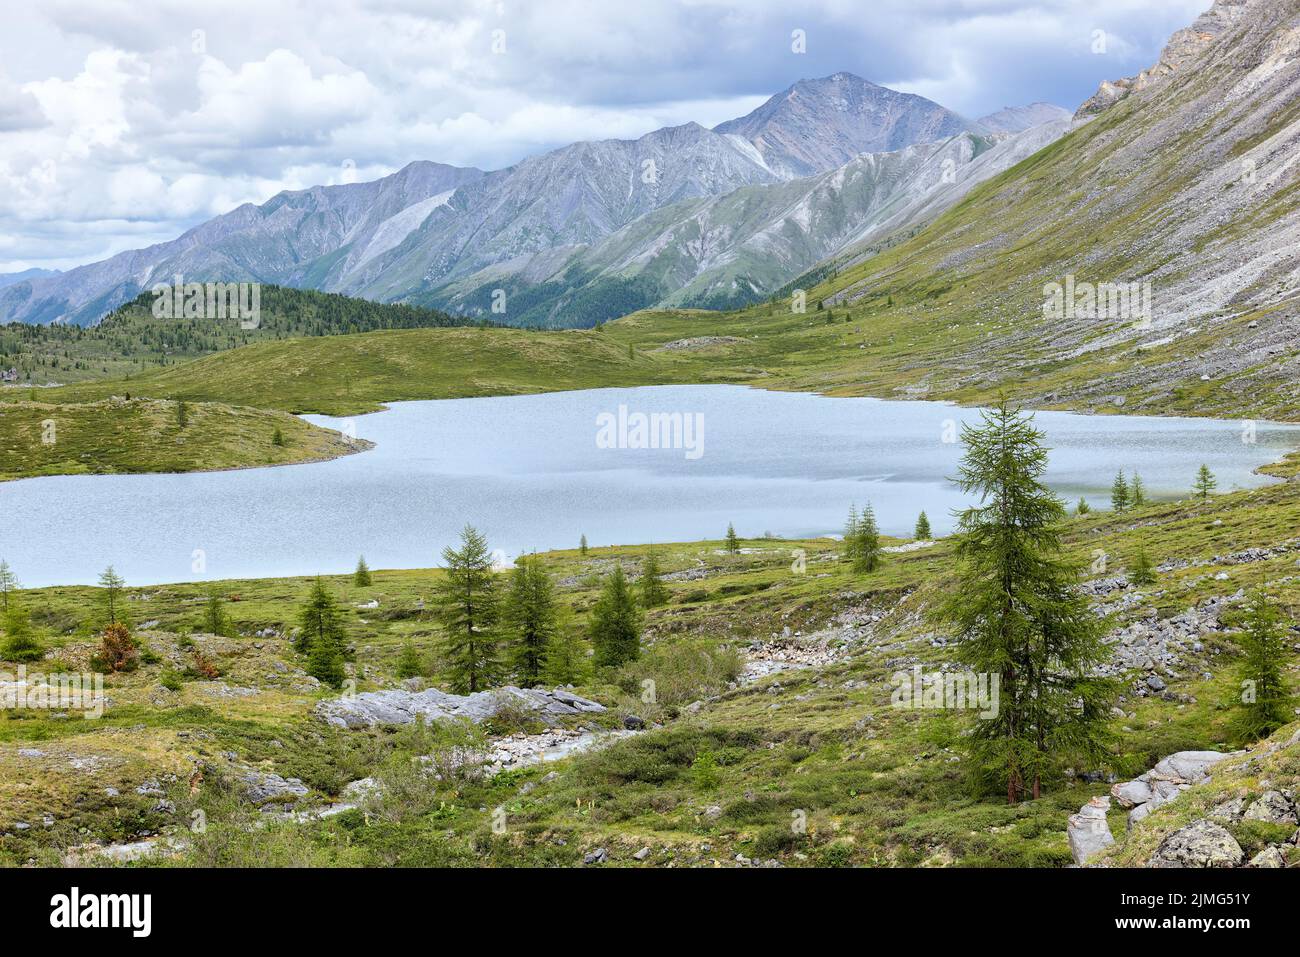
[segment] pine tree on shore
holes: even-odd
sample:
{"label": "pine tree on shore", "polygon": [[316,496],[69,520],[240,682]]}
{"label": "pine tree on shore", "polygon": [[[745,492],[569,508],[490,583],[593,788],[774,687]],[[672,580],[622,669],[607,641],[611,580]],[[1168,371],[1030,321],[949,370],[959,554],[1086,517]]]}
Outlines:
{"label": "pine tree on shore", "polygon": [[446,547],[441,555],[447,572],[436,586],[439,614],[444,631],[443,655],[452,690],[462,694],[488,689],[500,678],[503,668],[500,660],[495,629],[498,623],[498,599],[491,555],[485,537],[468,524],[461,532],[461,548]]}
{"label": "pine tree on shore", "polygon": [[929,540],[931,537],[931,530],[928,518],[924,510],[919,513],[914,532],[914,539],[921,541]]}
{"label": "pine tree on shore", "polygon": [[647,609],[657,607],[666,603],[671,595],[661,578],[661,572],[657,555],[653,551],[648,553],[642,564],[641,574],[637,583],[642,605]]}
{"label": "pine tree on shore", "polygon": [[843,536],[844,556],[852,568],[856,569],[858,562],[858,554],[860,543],[860,529],[858,512],[855,505],[851,505],[845,525]]}
{"label": "pine tree on shore", "polygon": [[1091,507],[1085,497],[1080,497],[1076,506],[1076,514],[1082,516],[1090,513]]}
{"label": "pine tree on shore", "polygon": [[1052,772],[1056,759],[1098,760],[1106,752],[1108,709],[1116,689],[1113,681],[1093,676],[1094,667],[1106,659],[1102,624],[1075,586],[1080,571],[1062,559],[1059,525],[1064,516],[1063,505],[1041,480],[1048,464],[1041,431],[1004,399],[993,409],[983,413],[980,425],[962,427],[965,452],[956,482],[964,493],[977,495],[980,503],[961,512],[957,537],[960,580],[940,613],[958,634],[957,657],[975,673],[996,676],[999,683],[996,716],[977,721],[967,741],[974,775],[1001,781],[1009,804],[1040,794],[1043,778]]}
{"label": "pine tree on shore", "polygon": [[1113,512],[1123,512],[1129,507],[1130,501],[1129,489],[1122,470],[1116,476],[1112,485],[1111,500]]}
{"label": "pine tree on shore", "polygon": [[874,572],[883,561],[883,555],[878,528],[873,508],[868,502],[859,516],[856,534],[856,544],[854,550],[854,571],[861,573]]}
{"label": "pine tree on shore", "polygon": [[606,577],[601,594],[592,609],[590,629],[596,664],[600,666],[618,666],[640,657],[641,616],[621,566],[617,564],[613,571]]}
{"label": "pine tree on shore", "polygon": [[1217,481],[1212,473],[1206,464],[1202,464],[1199,468],[1193,487],[1194,494],[1200,497],[1203,501],[1208,499],[1209,494],[1217,487]]}
{"label": "pine tree on shore", "polygon": [[533,687],[540,682],[551,646],[557,631],[557,611],[552,580],[536,555],[520,558],[511,574],[510,586],[506,598],[504,617],[509,629],[511,645],[511,664],[522,687]]}
{"label": "pine tree on shore", "polygon": [[1144,484],[1139,474],[1135,472],[1131,481],[1129,488],[1129,506],[1132,508],[1140,507],[1146,503]]}
{"label": "pine tree on shore", "polygon": [[1238,731],[1247,742],[1254,741],[1266,736],[1293,718],[1284,673],[1288,658],[1280,612],[1260,588],[1250,595],[1243,622],[1244,627],[1238,640],[1244,656],[1239,670],[1241,692]]}

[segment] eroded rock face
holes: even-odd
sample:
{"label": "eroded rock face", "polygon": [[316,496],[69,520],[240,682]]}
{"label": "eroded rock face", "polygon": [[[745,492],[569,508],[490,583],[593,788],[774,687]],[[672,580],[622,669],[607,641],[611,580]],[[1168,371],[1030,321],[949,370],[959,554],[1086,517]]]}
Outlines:
{"label": "eroded rock face", "polygon": [[1221,826],[1207,819],[1200,819],[1168,835],[1160,844],[1147,866],[1154,867],[1236,867],[1242,863],[1245,855],[1241,847],[1233,836]]}
{"label": "eroded rock face", "polygon": [[1209,769],[1219,762],[1234,755],[1215,751],[1183,751],[1168,756],[1156,764],[1154,768],[1134,780],[1114,785],[1111,790],[1112,796],[1124,807],[1130,810],[1126,826],[1130,829],[1160,806],[1173,800],[1191,785],[1208,780]]}
{"label": "eroded rock face", "polygon": [[352,729],[412,723],[421,718],[428,721],[457,718],[479,723],[508,708],[520,708],[533,712],[547,724],[557,723],[561,718],[605,711],[602,705],[558,688],[551,691],[505,687],[463,696],[432,689],[420,691],[394,690],[366,692],[353,696],[326,700],[319,703],[315,710],[317,715],[335,726]]}

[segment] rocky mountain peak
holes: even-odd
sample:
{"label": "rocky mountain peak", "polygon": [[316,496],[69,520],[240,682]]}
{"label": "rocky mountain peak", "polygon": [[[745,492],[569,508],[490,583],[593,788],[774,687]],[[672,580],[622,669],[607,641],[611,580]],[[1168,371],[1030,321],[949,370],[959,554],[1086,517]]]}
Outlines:
{"label": "rocky mountain peak", "polygon": [[747,115],[716,126],[715,132],[738,135],[751,142],[772,171],[785,178],[797,178],[837,168],[860,153],[893,151],[918,143],[939,141],[971,127],[962,117],[923,97],[885,88],[846,71],[821,78],[800,80]]}
{"label": "rocky mountain peak", "polygon": [[1268,0],[1215,0],[1214,4],[1188,27],[1175,32],[1165,46],[1157,63],[1152,67],[1132,77],[1102,82],[1097,92],[1080,106],[1075,115],[1076,120],[1094,116],[1130,94],[1158,84],[1172,74],[1182,69],[1230,26],[1240,20],[1252,6]]}

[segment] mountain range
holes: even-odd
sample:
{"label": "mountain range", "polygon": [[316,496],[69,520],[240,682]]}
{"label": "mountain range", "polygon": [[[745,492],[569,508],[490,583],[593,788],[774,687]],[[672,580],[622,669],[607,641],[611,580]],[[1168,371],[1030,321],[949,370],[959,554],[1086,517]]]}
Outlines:
{"label": "mountain range", "polygon": [[19,278],[0,289],[0,321],[92,323],[153,285],[181,275],[188,281],[257,281],[440,308],[521,325],[588,327],[650,305],[734,307],[762,299],[823,259],[936,215],[978,184],[1069,130],[1069,112],[1047,104],[1013,107],[972,122],[921,96],[900,93],[843,72],[822,79],[801,80],[745,116],[708,129],[694,123],[654,131],[636,139],[574,143],[493,172],[419,160],[378,181],[282,192],[262,205],[245,204],[166,242],[57,274]]}

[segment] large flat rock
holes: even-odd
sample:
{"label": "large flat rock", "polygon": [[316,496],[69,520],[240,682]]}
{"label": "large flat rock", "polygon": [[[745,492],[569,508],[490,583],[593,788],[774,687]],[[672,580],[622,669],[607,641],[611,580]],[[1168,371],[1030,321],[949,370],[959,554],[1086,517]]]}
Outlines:
{"label": "large flat rock", "polygon": [[520,708],[533,712],[547,724],[554,724],[567,717],[605,711],[602,705],[558,688],[549,691],[505,686],[500,688],[463,696],[432,689],[420,691],[388,690],[370,692],[322,701],[316,707],[316,714],[335,726],[354,729],[414,723],[417,719],[432,721],[454,718],[479,723],[508,708]]}

